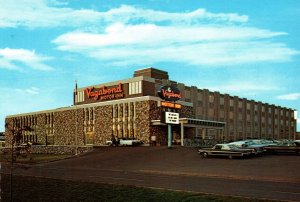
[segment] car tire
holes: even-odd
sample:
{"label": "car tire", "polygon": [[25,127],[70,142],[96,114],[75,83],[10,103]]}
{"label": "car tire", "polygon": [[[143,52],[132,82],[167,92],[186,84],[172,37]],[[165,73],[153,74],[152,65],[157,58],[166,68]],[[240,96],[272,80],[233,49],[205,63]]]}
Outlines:
{"label": "car tire", "polygon": [[207,158],[208,157],[208,153],[204,152],[202,155],[203,158]]}
{"label": "car tire", "polygon": [[229,159],[233,159],[233,156],[231,155],[228,156]]}

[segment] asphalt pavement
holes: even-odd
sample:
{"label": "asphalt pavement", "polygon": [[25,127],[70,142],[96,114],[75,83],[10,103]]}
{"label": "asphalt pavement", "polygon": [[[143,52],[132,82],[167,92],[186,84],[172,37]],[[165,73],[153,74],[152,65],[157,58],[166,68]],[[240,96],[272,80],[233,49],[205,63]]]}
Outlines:
{"label": "asphalt pavement", "polygon": [[[164,147],[99,147],[88,153],[64,160],[40,164],[28,167],[16,166],[14,169],[14,173],[62,179],[67,179],[130,185],[163,189],[188,191],[200,193],[207,193],[263,199],[294,201],[300,201],[300,156],[292,155],[267,155],[260,157],[255,157],[244,159],[208,158],[204,159],[199,156],[195,148],[189,148],[175,147],[171,149]],[[2,169],[2,172],[8,171],[8,169]]]}

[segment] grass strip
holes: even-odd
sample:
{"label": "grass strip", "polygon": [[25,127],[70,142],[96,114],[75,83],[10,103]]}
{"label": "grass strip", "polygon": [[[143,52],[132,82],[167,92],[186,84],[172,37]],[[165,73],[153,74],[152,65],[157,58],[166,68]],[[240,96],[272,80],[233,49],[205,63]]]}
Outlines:
{"label": "grass strip", "polygon": [[[241,201],[246,202],[260,202],[265,200],[252,199],[235,197],[223,196],[207,194],[202,194],[186,192],[173,191],[157,189],[144,188],[132,186],[106,184],[89,182],[73,181],[34,177],[16,176],[14,175],[13,180],[12,197],[13,195],[12,201],[31,201],[29,202],[40,201],[44,202],[51,201],[62,201],[60,202],[69,201],[90,201],[129,202],[161,202],[159,201],[166,202],[166,201],[179,202],[237,202]],[[2,201],[11,201],[10,176],[2,174],[1,177],[1,197]]]}

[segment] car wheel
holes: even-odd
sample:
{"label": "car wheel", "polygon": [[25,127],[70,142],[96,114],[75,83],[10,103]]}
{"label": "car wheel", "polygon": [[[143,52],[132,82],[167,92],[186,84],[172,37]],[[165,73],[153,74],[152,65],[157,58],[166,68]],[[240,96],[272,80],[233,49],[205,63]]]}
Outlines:
{"label": "car wheel", "polygon": [[231,155],[228,156],[229,159],[233,159],[233,156]]}
{"label": "car wheel", "polygon": [[207,158],[208,157],[208,153],[204,152],[202,155],[203,158]]}

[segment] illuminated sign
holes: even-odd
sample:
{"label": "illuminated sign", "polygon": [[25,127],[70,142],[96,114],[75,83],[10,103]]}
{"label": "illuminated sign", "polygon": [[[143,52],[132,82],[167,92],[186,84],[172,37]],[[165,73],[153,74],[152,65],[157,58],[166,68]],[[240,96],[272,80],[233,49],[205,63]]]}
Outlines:
{"label": "illuminated sign", "polygon": [[163,87],[162,87],[158,93],[161,98],[167,101],[174,101],[174,102],[179,100],[180,98],[181,100],[181,95],[180,90],[173,86],[165,86]]}
{"label": "illuminated sign", "polygon": [[101,100],[107,100],[123,98],[124,96],[121,82],[118,86],[114,87],[110,87],[102,86],[102,87],[97,89],[93,87],[87,88],[85,90],[86,95],[88,99]]}
{"label": "illuminated sign", "polygon": [[167,124],[179,124],[179,113],[169,112],[165,112],[164,115],[165,115],[164,118],[164,122]]}
{"label": "illuminated sign", "polygon": [[182,107],[182,105],[180,104],[170,102],[166,102],[162,101],[161,104],[162,107],[170,108],[177,109],[181,109]]}

